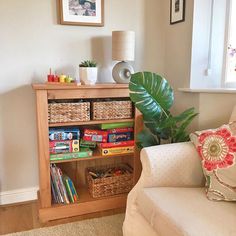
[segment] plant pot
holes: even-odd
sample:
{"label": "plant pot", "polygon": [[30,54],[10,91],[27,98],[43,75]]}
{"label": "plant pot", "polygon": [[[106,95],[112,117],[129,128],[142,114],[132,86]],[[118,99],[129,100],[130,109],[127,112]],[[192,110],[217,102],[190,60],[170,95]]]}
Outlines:
{"label": "plant pot", "polygon": [[81,84],[86,85],[92,85],[96,83],[97,79],[97,67],[80,67],[79,69],[79,73]]}

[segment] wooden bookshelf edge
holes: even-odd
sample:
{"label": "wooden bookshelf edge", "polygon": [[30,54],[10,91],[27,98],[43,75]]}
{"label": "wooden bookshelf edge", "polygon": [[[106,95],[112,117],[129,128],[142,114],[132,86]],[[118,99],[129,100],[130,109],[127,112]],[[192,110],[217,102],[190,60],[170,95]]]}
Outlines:
{"label": "wooden bookshelf edge", "polygon": [[71,86],[61,84],[57,84],[41,83],[35,83],[31,85],[34,90],[65,90],[82,89],[103,89],[105,88],[110,89],[108,88],[115,89],[121,89],[128,88],[129,85],[128,84],[124,84],[108,83],[104,84],[86,85],[69,85]]}
{"label": "wooden bookshelf edge", "polygon": [[39,217],[40,221],[45,222],[52,220],[53,220],[81,215],[88,214],[96,212],[104,211],[113,209],[124,208],[126,207],[127,195],[128,194],[121,194],[123,195],[119,195],[111,197],[101,199],[97,199],[93,201],[89,201],[85,202],[71,204],[65,205],[57,205],[47,208],[39,208]]}

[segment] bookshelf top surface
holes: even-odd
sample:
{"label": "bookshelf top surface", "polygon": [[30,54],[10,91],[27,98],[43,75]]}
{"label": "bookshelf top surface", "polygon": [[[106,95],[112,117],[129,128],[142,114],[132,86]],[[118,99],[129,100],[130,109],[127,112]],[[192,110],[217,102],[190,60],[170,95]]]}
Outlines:
{"label": "bookshelf top surface", "polygon": [[86,89],[126,89],[128,88],[128,84],[118,84],[114,83],[106,84],[85,85],[79,85],[63,84],[56,83],[56,84],[43,83],[41,84],[32,84],[33,89],[36,90],[73,90],[77,89],[81,90]]}

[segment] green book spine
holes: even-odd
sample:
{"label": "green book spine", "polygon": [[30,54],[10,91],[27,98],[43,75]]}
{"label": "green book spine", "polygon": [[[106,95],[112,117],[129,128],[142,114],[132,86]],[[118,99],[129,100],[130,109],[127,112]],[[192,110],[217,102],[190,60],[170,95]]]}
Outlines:
{"label": "green book spine", "polygon": [[74,201],[72,193],[69,185],[68,178],[66,175],[65,177],[63,177],[64,182],[69,198],[70,202],[73,203]]}
{"label": "green book spine", "polygon": [[56,160],[64,160],[78,158],[82,158],[91,157],[93,153],[91,149],[87,148],[81,148],[81,151],[80,152],[72,153],[55,154],[50,154],[50,159],[51,161]]}
{"label": "green book spine", "polygon": [[66,180],[68,187],[71,198],[71,202],[74,203],[74,200],[71,188],[70,189],[69,179]]}
{"label": "green book spine", "polygon": [[122,122],[118,123],[104,124],[101,124],[101,129],[105,130],[108,129],[121,128],[125,128],[134,127],[134,122]]}
{"label": "green book spine", "polygon": [[73,183],[71,179],[68,180],[68,181],[70,185],[70,187],[73,197],[74,201],[77,201],[78,199],[78,195]]}

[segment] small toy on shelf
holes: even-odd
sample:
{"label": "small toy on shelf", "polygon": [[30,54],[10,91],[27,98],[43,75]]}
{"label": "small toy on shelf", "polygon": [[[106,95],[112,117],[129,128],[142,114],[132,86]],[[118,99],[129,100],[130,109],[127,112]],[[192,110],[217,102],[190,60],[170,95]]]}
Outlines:
{"label": "small toy on shelf", "polygon": [[47,83],[51,84],[66,85],[80,85],[80,83],[76,82],[72,77],[68,75],[62,74],[59,76],[56,74],[52,74],[52,70],[50,67],[49,72],[49,74],[47,76]]}
{"label": "small toy on shelf", "polygon": [[54,75],[52,75],[51,71],[51,67],[49,71],[51,72],[47,75],[48,81],[49,82],[54,82]]}
{"label": "small toy on shelf", "polygon": [[62,74],[61,76],[60,74],[59,81],[61,83],[65,83],[66,75]]}

